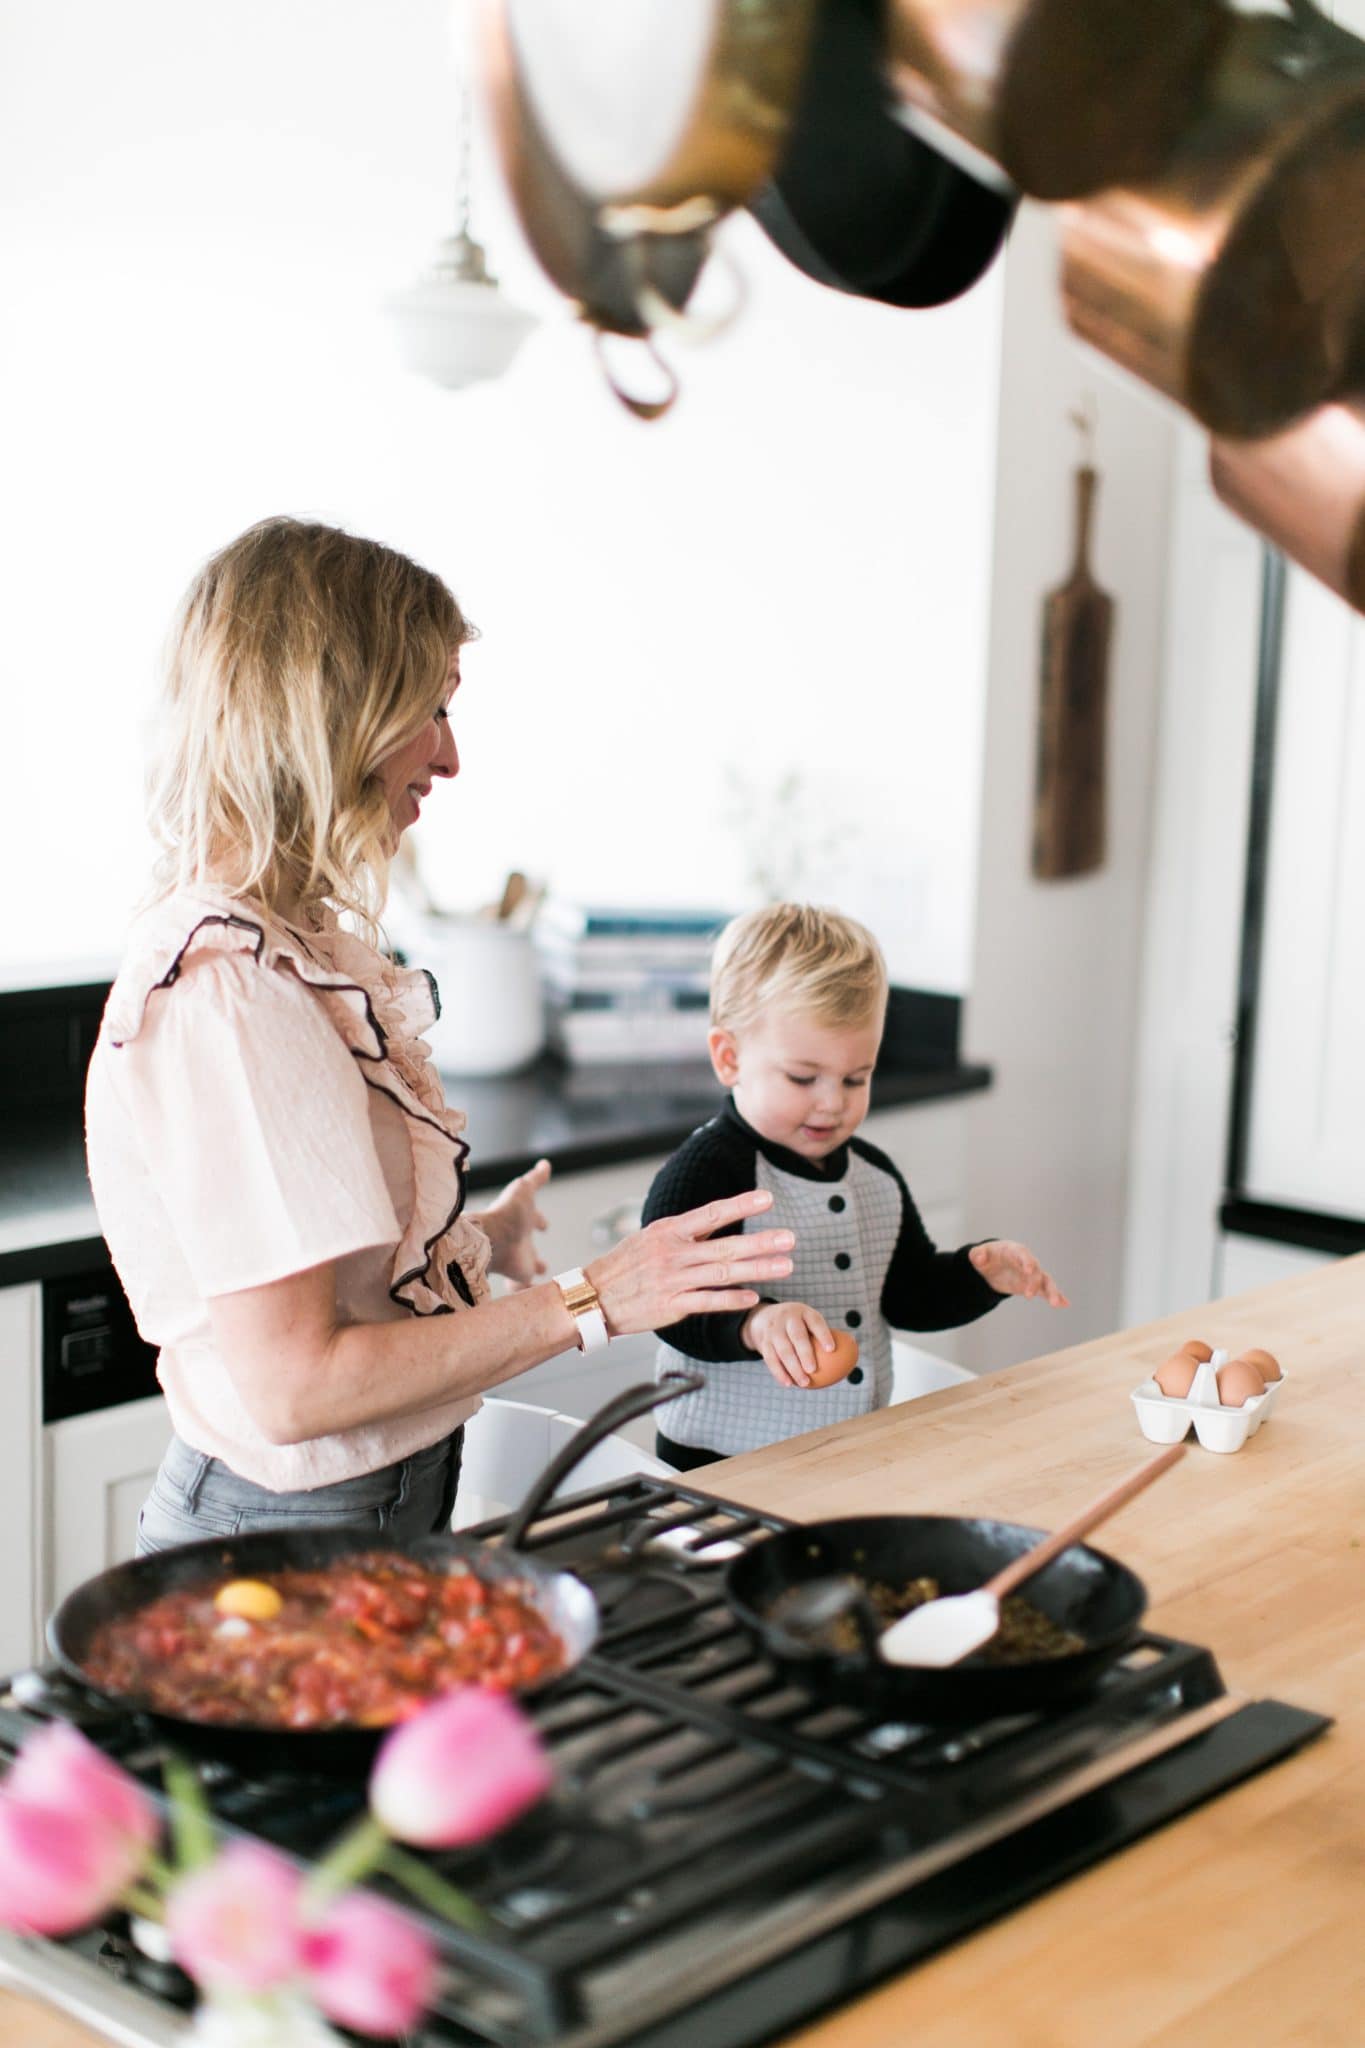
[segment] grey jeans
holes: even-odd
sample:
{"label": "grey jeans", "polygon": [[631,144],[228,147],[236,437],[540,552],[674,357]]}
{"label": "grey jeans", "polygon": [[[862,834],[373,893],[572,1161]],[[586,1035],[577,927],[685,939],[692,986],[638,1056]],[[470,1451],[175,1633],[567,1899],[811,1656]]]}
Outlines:
{"label": "grey jeans", "polygon": [[307,1491],[273,1492],[237,1475],[228,1466],[173,1437],[138,1520],[137,1554],[145,1555],[199,1540],[261,1530],[285,1531],[298,1527],[349,1527],[406,1540],[448,1527],[453,1512],[461,1459],[462,1431],[458,1431],[399,1462],[361,1476]]}

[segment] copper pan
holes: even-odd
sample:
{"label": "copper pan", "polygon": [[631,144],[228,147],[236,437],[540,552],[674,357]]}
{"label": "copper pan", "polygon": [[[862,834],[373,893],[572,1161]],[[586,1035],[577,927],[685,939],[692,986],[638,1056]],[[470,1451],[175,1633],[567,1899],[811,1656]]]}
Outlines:
{"label": "copper pan", "polygon": [[[610,74],[594,62],[594,10],[544,7],[543,0],[483,0],[480,18],[483,65],[502,162],[524,229],[544,269],[590,324],[608,333],[644,337],[655,324],[651,304],[676,314],[685,306],[707,253],[709,232],[725,212],[747,201],[769,176],[782,150],[802,79],[815,0],[708,0],[687,17],[700,25],[681,86],[659,81],[662,133],[641,125],[638,108],[613,100]],[[599,119],[584,121],[578,110],[575,80],[581,76]]]}
{"label": "copper pan", "polygon": [[1107,192],[1064,211],[1063,291],[1073,330],[1223,436],[1268,435],[1350,389],[1350,368],[1365,304],[1365,44],[1302,7],[1294,20],[1266,15],[1239,18],[1228,33],[1211,82],[1209,103],[1158,180]]}
{"label": "copper pan", "polygon": [[1365,614],[1365,403],[1326,406],[1283,433],[1256,441],[1213,440],[1210,450],[1210,476],[1220,500],[1356,609]]}
{"label": "copper pan", "polygon": [[907,107],[928,114],[998,163],[1022,192],[1050,200],[1080,197],[1115,183],[1140,181],[1157,173],[1198,111],[1208,74],[1232,17],[1220,0],[889,0],[889,54],[894,85]]}

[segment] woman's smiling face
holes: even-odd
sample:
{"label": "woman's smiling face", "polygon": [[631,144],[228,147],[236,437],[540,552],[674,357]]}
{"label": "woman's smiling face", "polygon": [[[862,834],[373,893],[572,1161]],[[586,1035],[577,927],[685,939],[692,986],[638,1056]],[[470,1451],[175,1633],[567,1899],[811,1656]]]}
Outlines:
{"label": "woman's smiling face", "polygon": [[434,778],[452,779],[459,772],[460,760],[449,718],[449,706],[460,680],[459,650],[451,656],[446,695],[436,713],[420,727],[416,734],[384,759],[375,771],[387,798],[393,827],[392,852],[402,835],[419,818],[421,801],[429,794]]}

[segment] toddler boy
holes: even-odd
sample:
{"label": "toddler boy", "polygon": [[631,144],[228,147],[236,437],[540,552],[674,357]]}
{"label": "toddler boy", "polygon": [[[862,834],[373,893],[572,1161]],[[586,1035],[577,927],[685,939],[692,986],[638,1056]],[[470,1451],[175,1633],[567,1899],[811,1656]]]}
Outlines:
{"label": "toddler boy", "polygon": [[[661,1331],[657,1373],[691,1360],[710,1368],[707,1387],[670,1403],[657,1454],[678,1469],[689,1469],[888,1405],[892,1383],[891,1328],[932,1331],[971,1323],[1012,1293],[1066,1307],[1068,1301],[1026,1245],[996,1239],[947,1252],[935,1249],[900,1172],[882,1151],[855,1135],[868,1112],[871,1080],[884,1025],[888,980],[880,948],[862,925],[829,911],[782,903],[734,919],[721,934],[713,954],[709,1046],[715,1073],[731,1095],[722,1111],[687,1140],[655,1177],[642,1215],[645,1223],[758,1187],[774,1195],[761,1224],[794,1230],[793,1273],[752,1310],[686,1317]],[[834,1348],[831,1329],[850,1330],[859,1345],[859,1361],[845,1380],[823,1389],[807,1385],[819,1359]]]}

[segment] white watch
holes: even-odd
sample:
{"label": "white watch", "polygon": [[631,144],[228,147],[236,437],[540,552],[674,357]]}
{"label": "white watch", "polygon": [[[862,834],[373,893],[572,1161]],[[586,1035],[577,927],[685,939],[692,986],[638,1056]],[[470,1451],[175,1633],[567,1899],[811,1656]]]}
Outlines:
{"label": "white watch", "polygon": [[609,1341],[609,1333],[597,1291],[580,1268],[575,1267],[555,1276],[555,1283],[560,1288],[566,1306],[574,1321],[579,1349],[585,1353],[605,1347]]}

